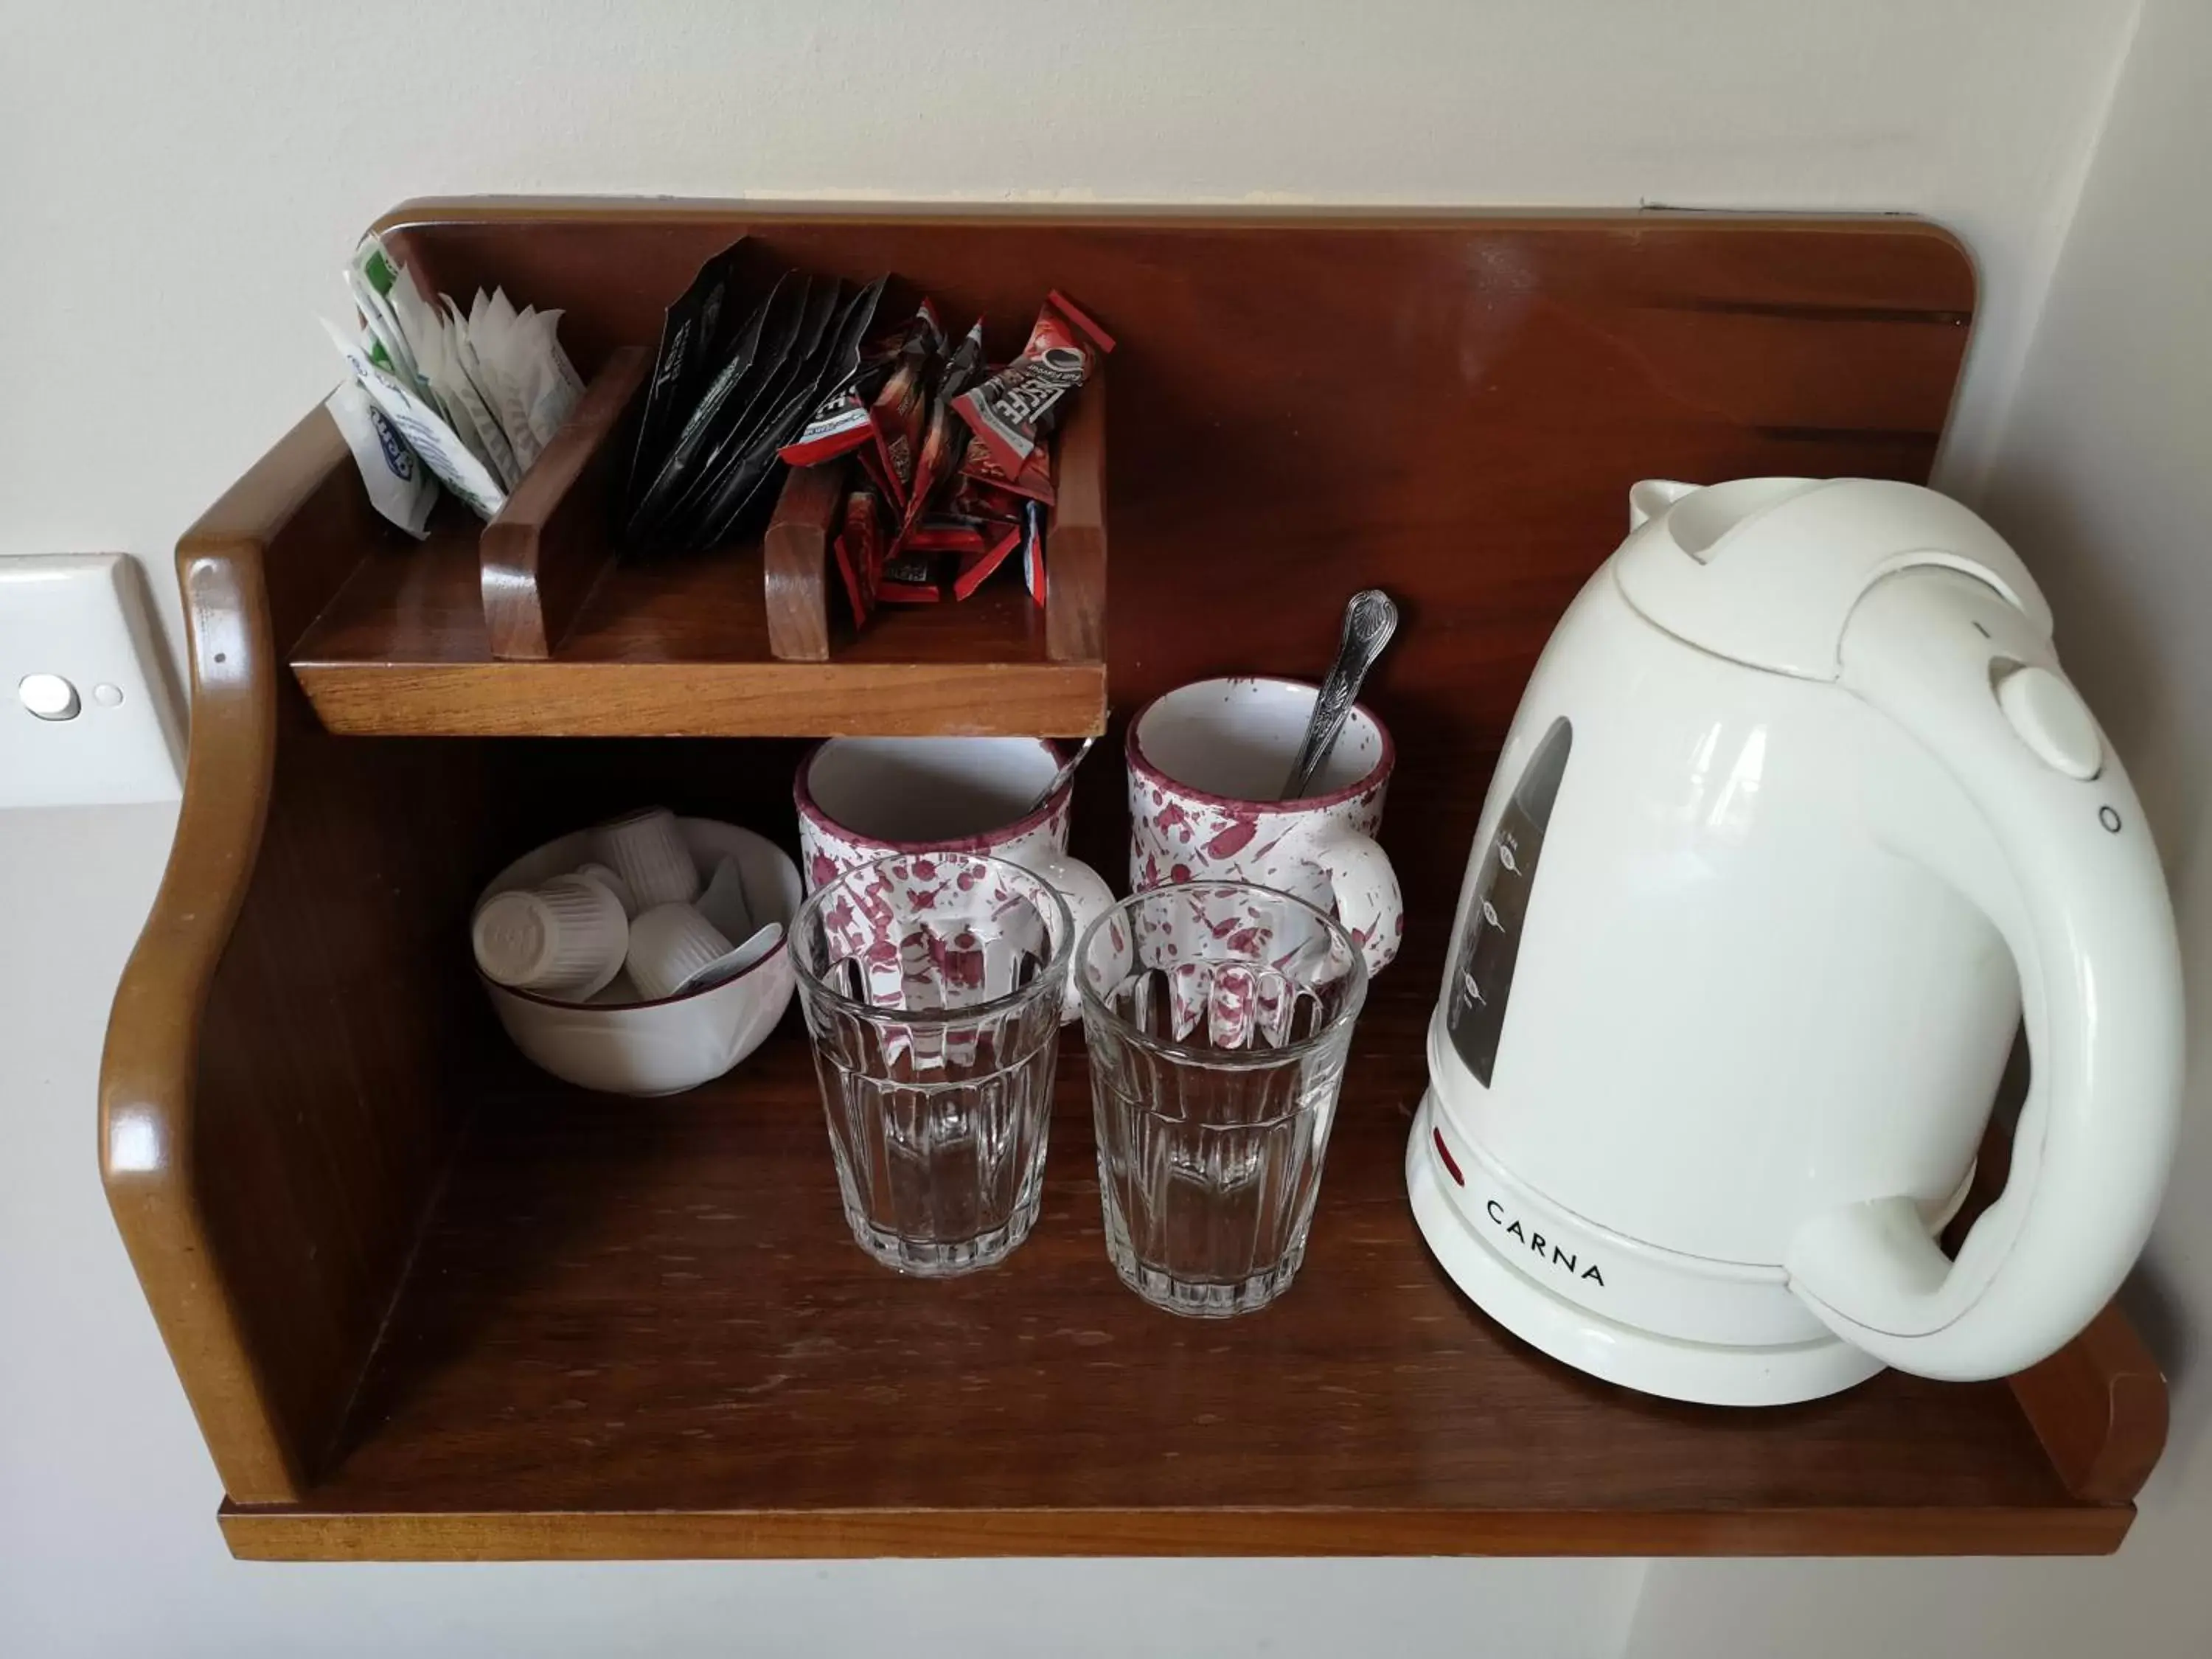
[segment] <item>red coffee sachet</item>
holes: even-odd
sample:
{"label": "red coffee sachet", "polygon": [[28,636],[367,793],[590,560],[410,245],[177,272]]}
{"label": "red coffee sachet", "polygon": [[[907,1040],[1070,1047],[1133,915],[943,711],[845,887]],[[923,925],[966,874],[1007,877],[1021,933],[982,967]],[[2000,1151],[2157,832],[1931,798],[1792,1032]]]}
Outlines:
{"label": "red coffee sachet", "polygon": [[834,556],[857,628],[865,624],[876,602],[883,563],[883,544],[877,494],[866,487],[857,487],[848,494],[843,526],[833,545]]}
{"label": "red coffee sachet", "polygon": [[988,544],[978,550],[962,553],[951,585],[955,600],[966,600],[977,589],[1023,541],[1023,531],[1018,525],[994,526],[998,533]]}
{"label": "red coffee sachet", "polygon": [[945,597],[937,568],[941,555],[908,549],[901,550],[884,566],[877,588],[877,599],[885,605],[937,604]]}
{"label": "red coffee sachet", "polygon": [[1031,500],[1024,504],[1022,528],[1024,579],[1032,599],[1041,608],[1047,601],[1045,509],[1041,503]]}
{"label": "red coffee sachet", "polygon": [[778,451],[779,459],[796,466],[817,465],[869,445],[874,434],[864,373],[829,395],[811,416],[797,437]]}
{"label": "red coffee sachet", "polygon": [[957,465],[965,428],[952,416],[950,402],[968,387],[983,368],[983,324],[980,317],[945,363],[931,406],[926,434],[921,445],[902,521],[909,527],[920,519],[940,482],[950,477]]}
{"label": "red coffee sachet", "polygon": [[1050,463],[1050,445],[1039,441],[1011,476],[1000,464],[981,435],[970,439],[962,468],[963,477],[1010,495],[1053,503],[1056,498]]}
{"label": "red coffee sachet", "polygon": [[946,514],[932,514],[926,516],[902,537],[902,548],[919,553],[969,553],[982,550],[994,538],[1000,526]]}
{"label": "red coffee sachet", "polygon": [[878,446],[872,441],[854,451],[854,456],[868,483],[876,491],[879,501],[887,502],[896,498],[891,482],[884,469],[884,461]]}
{"label": "red coffee sachet", "polygon": [[963,473],[960,476],[945,503],[945,510],[956,516],[1014,523],[1020,522],[1024,498]]}
{"label": "red coffee sachet", "polygon": [[932,303],[925,298],[902,341],[896,365],[870,406],[870,416],[881,465],[880,471],[894,509],[902,515],[910,494],[934,372],[944,352],[945,335]]}
{"label": "red coffee sachet", "polygon": [[1024,459],[1038,447],[1038,422],[1060,399],[1086,380],[1099,355],[1114,349],[1113,338],[1056,289],[1048,295],[1019,358],[956,398],[955,406],[1009,479],[1018,475]]}

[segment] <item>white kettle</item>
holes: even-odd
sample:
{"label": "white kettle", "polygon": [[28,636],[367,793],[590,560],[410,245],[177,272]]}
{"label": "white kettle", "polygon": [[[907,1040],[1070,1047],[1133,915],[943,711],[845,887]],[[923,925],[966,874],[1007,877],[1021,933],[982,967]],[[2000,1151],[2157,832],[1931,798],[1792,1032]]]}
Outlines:
{"label": "white kettle", "polygon": [[[1647,481],[1630,492],[1632,534],[1574,600],[1539,661],[1502,753],[1477,833],[1428,1048],[1431,1083],[1407,1151],[1411,1201],[1427,1243],[1459,1286],[1508,1329],[1570,1365],[1650,1394],[1722,1404],[1784,1403],[1836,1392],[1889,1365],[1940,1378],[1980,1379],[2016,1372],[2064,1345],[2100,1310],[2142,1249],[2158,1205],[2175,1139],[2184,1035],[2179,957],[2168,896],[2134,789],[2053,653],[2050,610],[2015,554],[1971,512],[1933,491],[1888,481],[1756,478],[1707,487]],[[2033,1072],[2004,1191],[1948,1259],[1935,1238],[1964,1200],[2001,1072],[2024,1009]]]}

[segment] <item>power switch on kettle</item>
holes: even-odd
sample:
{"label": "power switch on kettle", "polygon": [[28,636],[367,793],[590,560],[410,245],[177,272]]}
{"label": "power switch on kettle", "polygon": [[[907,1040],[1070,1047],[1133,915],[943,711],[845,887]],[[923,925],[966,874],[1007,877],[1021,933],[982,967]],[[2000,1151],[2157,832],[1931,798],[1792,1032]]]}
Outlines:
{"label": "power switch on kettle", "polygon": [[2102,768],[2102,744],[2095,723],[2081,698],[2061,676],[2042,666],[2023,665],[2006,675],[1996,687],[1997,701],[2015,733],[2031,751],[2053,769],[2081,781],[2094,778]]}

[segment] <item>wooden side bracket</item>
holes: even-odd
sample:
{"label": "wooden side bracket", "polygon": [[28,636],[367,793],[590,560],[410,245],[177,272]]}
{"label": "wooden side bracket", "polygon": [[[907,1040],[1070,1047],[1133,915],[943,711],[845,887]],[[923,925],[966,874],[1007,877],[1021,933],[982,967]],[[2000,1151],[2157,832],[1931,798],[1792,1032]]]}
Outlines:
{"label": "wooden side bracket", "polygon": [[2013,1393],[2069,1494],[2084,1502],[2127,1504],[2140,1492],[2164,1449],[2168,1425],[2167,1384],[2152,1355],[2117,1304],[2112,1304],[2079,1336],[2051,1357],[2009,1379]]}

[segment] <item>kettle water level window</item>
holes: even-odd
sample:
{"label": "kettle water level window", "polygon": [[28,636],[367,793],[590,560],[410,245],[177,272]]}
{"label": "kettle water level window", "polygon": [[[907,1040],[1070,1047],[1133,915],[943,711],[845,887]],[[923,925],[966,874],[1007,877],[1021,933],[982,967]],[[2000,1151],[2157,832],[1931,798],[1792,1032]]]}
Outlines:
{"label": "kettle water level window", "polygon": [[1463,1061],[1485,1087],[1490,1086],[1522,933],[1544,839],[1571,745],[1571,722],[1561,716],[1547,729],[1500,817],[1456,950],[1447,1025],[1451,1040]]}

